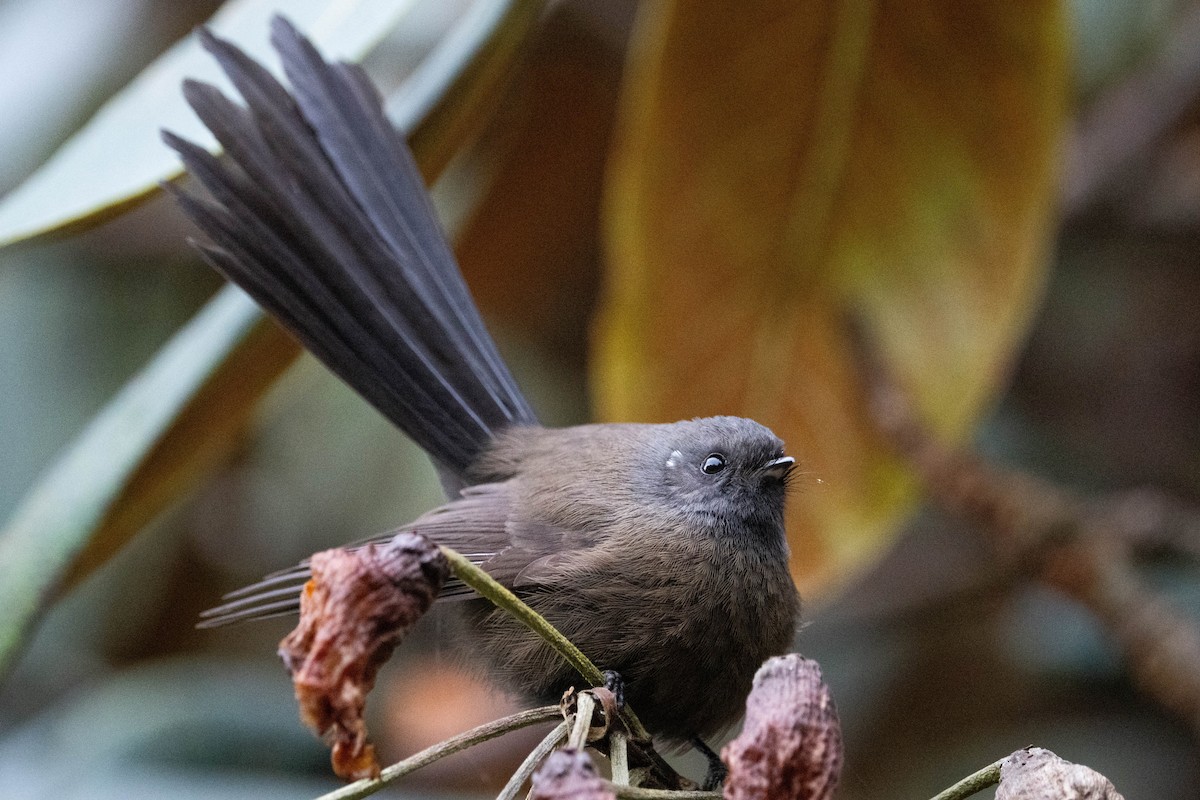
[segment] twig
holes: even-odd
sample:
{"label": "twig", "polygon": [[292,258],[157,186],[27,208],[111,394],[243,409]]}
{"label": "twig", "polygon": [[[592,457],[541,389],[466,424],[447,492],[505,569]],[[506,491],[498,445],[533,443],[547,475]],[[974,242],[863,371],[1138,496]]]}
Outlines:
{"label": "twig", "polygon": [[321,796],[316,800],[357,800],[373,794],[400,778],[440,759],[511,731],[560,717],[562,712],[558,706],[546,706],[521,712],[484,724],[432,746],[383,769],[379,778],[357,781]]}
{"label": "twig", "polygon": [[579,750],[584,749],[587,743],[592,718],[596,703],[594,697],[586,692],[576,694],[576,710],[568,741],[568,747]]}
{"label": "twig", "polygon": [[629,786],[630,780],[626,734],[620,730],[613,730],[609,736],[609,757],[612,782],[618,786]]}
{"label": "twig", "polygon": [[513,800],[522,787],[545,758],[559,746],[566,738],[570,723],[564,720],[534,748],[510,778],[498,796],[496,800]]}
{"label": "twig", "polygon": [[1132,680],[1152,699],[1187,721],[1200,736],[1200,632],[1192,621],[1142,582],[1133,567],[1128,535],[1122,534],[1120,516],[1089,513],[1090,503],[1064,489],[1024,473],[997,469],[970,451],[944,446],[924,426],[910,403],[859,329],[850,333],[864,372],[870,406],[876,424],[922,479],[931,499],[943,508],[979,525],[991,538],[1001,557],[1016,563],[1025,562],[1026,569],[1090,609],[1104,623],[1122,651]]}
{"label": "twig", "polygon": [[[600,686],[604,684],[603,674],[580,650],[541,616],[480,568],[452,549],[442,545],[441,549],[456,576],[477,592],[540,636],[567,660],[591,686]],[[618,716],[632,735],[631,744],[642,758],[652,766],[655,778],[665,785],[681,786],[682,779],[651,745],[651,736],[627,703]]]}
{"label": "twig", "polygon": [[966,777],[934,796],[931,800],[960,800],[991,786],[998,784],[1000,780],[1002,761],[997,761]]}
{"label": "twig", "polygon": [[672,790],[652,789],[609,783],[609,787],[617,797],[626,800],[722,800],[723,796],[722,791],[692,790]]}

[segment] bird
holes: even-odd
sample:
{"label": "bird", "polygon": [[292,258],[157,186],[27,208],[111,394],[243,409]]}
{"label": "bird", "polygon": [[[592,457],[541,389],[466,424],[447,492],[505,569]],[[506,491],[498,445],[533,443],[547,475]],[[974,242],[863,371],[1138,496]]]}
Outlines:
{"label": "bird", "polygon": [[[773,431],[749,418],[718,416],[663,423],[599,423],[557,428],[543,426],[516,383],[486,329],[437,219],[411,151],[384,114],[379,93],[358,65],[328,62],[290,22],[277,15],[270,28],[290,89],[241,49],[203,29],[198,34],[245,102],[237,103],[209,84],[186,79],[184,97],[224,149],[224,158],[165,130],[163,136],[200,188],[167,186],[203,236],[192,241],[211,265],[247,293],[336,374],[429,454],[446,492],[447,502],[396,530],[414,530],[469,557],[559,629],[601,668],[620,675],[627,700],[658,741],[701,747],[740,718],[753,676],[763,660],[791,648],[800,615],[800,598],[789,571],[783,507],[795,463]],[[465,645],[500,687],[552,703],[580,678],[547,644],[461,584],[447,584],[441,598],[457,602],[465,621]],[[227,596],[200,624],[211,626],[296,612],[309,567],[301,563]]]}

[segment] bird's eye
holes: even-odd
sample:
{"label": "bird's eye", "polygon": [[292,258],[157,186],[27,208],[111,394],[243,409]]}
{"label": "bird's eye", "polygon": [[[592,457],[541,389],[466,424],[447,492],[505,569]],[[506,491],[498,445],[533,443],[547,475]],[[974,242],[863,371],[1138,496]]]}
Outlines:
{"label": "bird's eye", "polygon": [[702,471],[707,474],[712,475],[718,473],[724,469],[727,463],[726,458],[722,455],[718,453],[712,453],[706,457],[701,466]]}

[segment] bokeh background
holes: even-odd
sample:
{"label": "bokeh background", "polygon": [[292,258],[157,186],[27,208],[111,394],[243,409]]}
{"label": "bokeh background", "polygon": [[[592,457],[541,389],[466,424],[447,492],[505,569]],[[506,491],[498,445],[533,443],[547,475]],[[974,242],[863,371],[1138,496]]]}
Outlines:
{"label": "bokeh background", "polygon": [[[838,346],[821,324],[848,295],[870,307],[899,308],[906,284],[889,283],[889,245],[934,266],[910,273],[942,288],[879,323],[906,380],[940,431],[968,439],[988,457],[1093,497],[1147,485],[1194,505],[1200,463],[1200,4],[1178,0],[1009,4],[1021,13],[965,18],[934,2],[910,11],[880,5],[866,41],[892,44],[821,62],[814,86],[781,78],[783,66],[723,60],[715,42],[764,40],[755,60],[776,48],[770,4],[754,19],[728,8],[672,14],[619,0],[548,4],[517,65],[436,185],[435,198],[491,328],[545,421],[561,425],[613,414],[646,418],[701,413],[714,403],[785,428],[810,413],[788,443],[840,450],[811,428],[853,435],[854,463],[802,448],[796,568],[809,603],[796,648],[820,661],[841,713],[847,744],[841,798],[927,797],[973,770],[1029,743],[1104,772],[1127,797],[1194,798],[1200,790],[1196,732],[1135,690],[1108,633],[1085,609],[1042,585],[998,568],[985,535],[936,508],[911,504],[913,486],[852,413],[819,416]],[[262,400],[210,473],[173,490],[149,524],[53,603],[0,689],[0,797],[305,797],[333,789],[326,750],[299,724],[287,679],[273,653],[287,622],[197,632],[195,615],[229,590],[323,548],[389,529],[438,503],[441,492],[423,455],[313,360],[303,355]],[[18,517],[31,490],[115,395],[221,286],[184,243],[190,228],[159,195],[109,221],[0,249],[0,520]],[[0,197],[16,188],[116,92],[220,4],[113,0],[0,0]],[[847,137],[841,161],[866,164],[873,206],[836,200],[818,209],[824,163],[811,148],[793,159],[791,138],[765,144],[696,125],[697,146],[674,123],[701,118],[720,93],[807,98],[840,81],[840,69],[875,76],[917,140],[996,118],[1030,122],[963,137],[963,171],[928,166],[939,188],[962,180],[979,216],[919,247],[897,233],[857,249],[845,283],[809,266],[844,252],[829,243],[888,228],[905,199],[932,215],[947,198],[925,204],[904,180],[925,162]],[[373,732],[386,761],[506,712],[512,705],[459,669],[436,617],[400,649],[372,697]],[[364,64],[388,95],[475,3],[422,0],[365,55]],[[807,165],[780,201],[754,182],[744,187],[784,228],[743,230],[738,205],[689,206],[690,177],[728,177],[710,161],[722,147],[734,164]],[[530,746],[530,734],[488,744],[401,784],[399,796],[493,793]],[[1140,565],[1146,579],[1200,625],[1200,586],[1195,561],[1169,554]],[[958,355],[902,333],[925,302],[956,310],[961,340],[991,342]],[[732,362],[763,342],[744,320],[779,295],[763,321],[793,344],[753,354],[783,386],[759,393]],[[733,252],[680,253],[695,219],[733,218]],[[799,30],[856,31],[844,4],[795,4]],[[774,270],[752,272],[739,260],[759,241],[782,241],[807,254]],[[811,246],[812,216],[823,213],[825,251]],[[985,253],[961,241],[996,227]],[[65,199],[87,188],[78,177],[56,187]],[[800,111],[788,130],[814,136]],[[689,294],[682,313],[666,310],[676,293]],[[800,412],[776,401],[781,396],[807,398]],[[681,768],[700,774],[702,761],[684,755]]]}

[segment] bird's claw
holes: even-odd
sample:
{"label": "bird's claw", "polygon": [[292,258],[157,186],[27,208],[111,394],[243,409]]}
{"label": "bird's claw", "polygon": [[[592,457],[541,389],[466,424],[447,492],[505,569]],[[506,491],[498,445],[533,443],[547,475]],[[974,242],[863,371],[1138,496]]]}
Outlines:
{"label": "bird's claw", "polygon": [[620,673],[614,670],[606,670],[602,673],[604,680],[604,687],[609,690],[613,694],[618,712],[623,710],[625,705],[625,682]]}
{"label": "bird's claw", "polygon": [[706,757],[708,764],[708,768],[701,788],[705,791],[715,791],[721,788],[728,774],[728,769],[718,754],[709,747],[699,736],[692,738],[691,742],[694,748]]}

